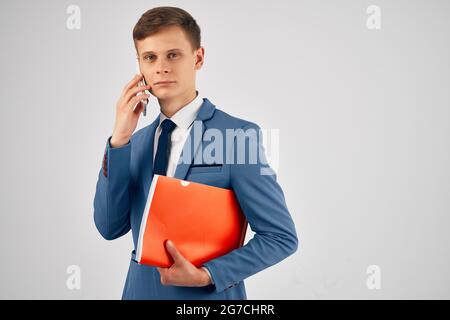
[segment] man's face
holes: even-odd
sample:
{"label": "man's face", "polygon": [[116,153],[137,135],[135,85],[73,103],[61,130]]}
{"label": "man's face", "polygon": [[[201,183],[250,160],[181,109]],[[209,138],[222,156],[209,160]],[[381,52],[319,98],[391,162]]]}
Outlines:
{"label": "man's face", "polygon": [[[205,48],[201,47],[193,52],[192,47],[183,30],[177,26],[168,26],[142,40],[136,41],[136,47],[139,60],[140,69],[147,83],[152,86],[151,93],[159,99],[164,100],[188,95],[195,91],[196,70],[200,69],[203,63],[204,49]],[[169,81],[172,83],[166,84],[158,84],[159,81]]]}

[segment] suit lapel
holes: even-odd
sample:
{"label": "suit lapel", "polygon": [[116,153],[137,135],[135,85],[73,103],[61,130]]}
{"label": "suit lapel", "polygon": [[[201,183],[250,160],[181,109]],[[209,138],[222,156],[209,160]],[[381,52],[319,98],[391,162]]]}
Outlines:
{"label": "suit lapel", "polygon": [[215,106],[206,98],[203,98],[203,102],[202,104],[184,145],[174,176],[175,178],[183,180],[186,176],[192,162],[193,164],[194,156],[197,154],[198,159],[202,159],[201,154],[199,148],[202,143],[203,139],[203,135],[207,127],[207,121],[212,117],[215,110]]}
{"label": "suit lapel", "polygon": [[139,164],[142,166],[143,182],[145,198],[147,198],[148,193],[153,177],[153,159],[154,139],[157,128],[159,124],[159,113],[156,118],[148,127],[144,141],[145,145],[144,146],[144,150],[141,163]]}

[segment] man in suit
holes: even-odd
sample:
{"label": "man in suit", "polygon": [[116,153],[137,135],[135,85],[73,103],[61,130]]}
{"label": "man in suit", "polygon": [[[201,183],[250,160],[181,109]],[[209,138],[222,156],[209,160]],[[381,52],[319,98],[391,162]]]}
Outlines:
{"label": "man in suit", "polygon": [[[99,232],[107,240],[117,239],[132,230],[133,242],[136,249],[143,212],[154,173],[233,190],[252,230],[256,234],[245,245],[224,255],[208,261],[198,268],[189,262],[177,248],[177,244],[167,240],[166,249],[175,261],[169,269],[137,264],[133,249],[123,292],[122,299],[247,299],[244,279],[283,260],[297,250],[298,242],[295,227],[285,202],[283,191],[277,182],[275,173],[267,174],[268,166],[260,134],[260,128],[257,124],[230,115],[218,108],[208,98],[201,98],[195,84],[196,71],[200,69],[204,60],[204,48],[200,46],[200,30],[196,22],[189,13],[177,7],[157,7],[144,13],[134,28],[133,33],[141,74],[136,75],[124,88],[116,106],[116,118],[113,132],[107,141],[101,169],[98,176],[94,201],[94,221]],[[151,98],[149,94],[138,95],[146,88],[158,99],[161,112],[151,124],[133,133],[143,109],[142,99]],[[227,143],[218,143],[211,153],[211,136],[228,138]],[[136,86],[143,76],[146,81],[147,87]],[[256,162],[251,160],[257,150]],[[235,134],[230,136],[230,130]]]}

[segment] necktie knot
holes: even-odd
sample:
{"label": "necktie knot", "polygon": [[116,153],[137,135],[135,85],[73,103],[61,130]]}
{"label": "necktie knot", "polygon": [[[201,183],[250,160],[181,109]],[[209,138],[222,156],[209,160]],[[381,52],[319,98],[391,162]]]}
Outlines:
{"label": "necktie knot", "polygon": [[162,132],[166,134],[170,133],[176,128],[176,124],[171,120],[169,119],[165,119],[161,124]]}

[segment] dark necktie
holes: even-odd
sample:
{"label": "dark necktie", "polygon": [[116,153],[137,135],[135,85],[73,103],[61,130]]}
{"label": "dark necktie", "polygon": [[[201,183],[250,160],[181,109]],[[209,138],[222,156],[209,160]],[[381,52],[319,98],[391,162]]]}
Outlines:
{"label": "dark necktie", "polygon": [[170,137],[171,133],[176,127],[175,123],[169,119],[165,119],[161,124],[162,131],[159,137],[156,155],[155,158],[154,170],[154,174],[162,175],[166,176],[170,147]]}

